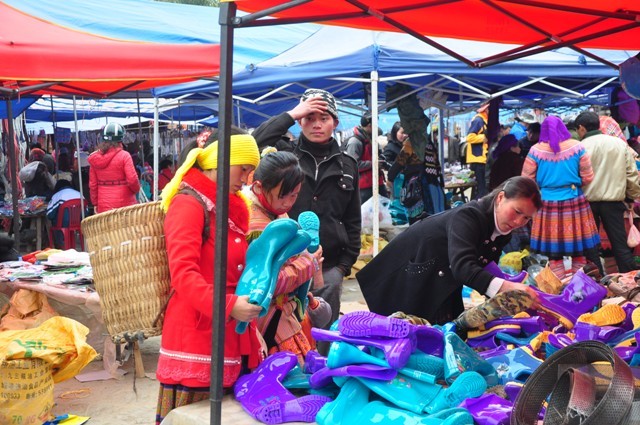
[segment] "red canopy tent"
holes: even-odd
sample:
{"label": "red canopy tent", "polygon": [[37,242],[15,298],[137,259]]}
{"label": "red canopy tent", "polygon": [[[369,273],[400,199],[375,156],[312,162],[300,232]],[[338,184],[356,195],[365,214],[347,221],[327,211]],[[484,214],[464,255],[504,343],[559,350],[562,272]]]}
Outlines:
{"label": "red canopy tent", "polygon": [[[407,32],[465,62],[471,66],[482,67],[562,47],[572,47],[595,59],[596,55],[582,50],[586,48],[637,50],[640,37],[640,8],[637,2],[626,0],[549,0],[545,1],[527,0],[304,0],[294,1],[272,0],[240,0],[236,3],[240,9],[256,14],[243,17],[239,25],[268,25],[301,22],[314,22],[374,30]],[[436,36],[522,45],[517,48],[481,60],[471,61],[431,40],[429,36]],[[276,18],[250,21],[270,15]]]}
{"label": "red canopy tent", "polygon": [[68,28],[38,18],[0,2],[0,16],[2,20],[0,27],[0,55],[3,63],[0,69],[0,97],[16,97],[20,95],[38,95],[42,94],[67,95],[75,94],[97,97],[107,97],[124,90],[139,90],[219,75],[219,45],[209,44],[186,44],[152,43],[133,40],[119,40]]}

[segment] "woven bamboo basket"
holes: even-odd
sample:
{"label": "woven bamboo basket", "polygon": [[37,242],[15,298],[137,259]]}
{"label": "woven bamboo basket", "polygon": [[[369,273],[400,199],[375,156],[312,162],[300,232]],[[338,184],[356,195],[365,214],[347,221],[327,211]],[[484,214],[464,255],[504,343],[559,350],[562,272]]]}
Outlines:
{"label": "woven bamboo basket", "polygon": [[145,338],[162,334],[162,311],[168,301],[170,286],[170,277],[163,230],[164,214],[159,205],[159,201],[130,206],[113,210],[86,218],[82,222],[82,229],[90,258],[96,290],[99,294],[103,318],[107,329],[114,343],[122,343],[125,339],[125,335],[138,335],[142,333]]}

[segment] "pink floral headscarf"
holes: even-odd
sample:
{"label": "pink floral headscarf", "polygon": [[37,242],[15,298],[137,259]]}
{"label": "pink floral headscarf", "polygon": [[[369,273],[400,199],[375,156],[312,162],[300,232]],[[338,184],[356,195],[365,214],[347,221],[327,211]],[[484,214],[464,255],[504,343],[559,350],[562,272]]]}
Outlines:
{"label": "pink floral headscarf", "polygon": [[600,124],[600,129],[604,135],[605,134],[617,137],[621,138],[626,144],[627,140],[619,125],[612,117],[606,116],[599,116]]}

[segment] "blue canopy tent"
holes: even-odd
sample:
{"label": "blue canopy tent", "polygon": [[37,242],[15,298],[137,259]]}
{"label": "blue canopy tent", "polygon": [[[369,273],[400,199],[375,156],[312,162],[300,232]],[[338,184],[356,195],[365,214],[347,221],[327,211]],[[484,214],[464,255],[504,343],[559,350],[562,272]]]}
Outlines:
{"label": "blue canopy tent", "polygon": [[[149,119],[153,119],[155,114],[155,100],[146,98],[138,99],[83,99],[76,100],[76,112],[78,120],[84,120],[107,117],[121,117],[125,118],[138,116]],[[73,99],[44,97],[39,99],[24,111],[27,122],[43,121],[56,122],[74,121]],[[169,108],[163,108],[163,100],[159,106],[159,120],[192,121],[200,120],[208,117],[213,113],[209,107],[197,105],[173,105]]]}
{"label": "blue canopy tent", "polygon": [[[17,116],[21,114],[28,108],[36,102],[37,98],[33,97],[26,97],[22,98],[16,99],[11,100],[11,107],[13,114],[13,116]],[[0,103],[0,119],[8,119],[8,109],[6,103]]]}
{"label": "blue canopy tent", "polygon": [[[471,100],[474,104],[479,100],[502,94],[506,99],[518,99],[524,107],[562,102],[567,103],[593,102],[597,95],[604,96],[607,92],[602,88],[617,79],[618,71],[608,66],[567,48],[542,53],[486,68],[472,68],[409,35],[338,27],[324,27],[306,39],[275,57],[236,72],[233,76],[233,98],[235,104],[252,104],[253,108],[279,101],[291,101],[308,87],[325,88],[341,99],[366,99],[365,86],[371,83],[371,73],[376,71],[378,80],[384,84],[401,82],[421,89],[448,94],[448,102],[438,106],[459,109],[462,101]],[[218,82],[198,81],[153,89],[156,95],[166,97],[178,96],[217,97],[219,93]],[[485,57],[504,50],[508,45],[450,39],[437,39],[439,43],[449,46],[469,57]],[[633,55],[625,51],[593,51],[610,62],[619,63]],[[383,92],[378,102],[385,108]]]}

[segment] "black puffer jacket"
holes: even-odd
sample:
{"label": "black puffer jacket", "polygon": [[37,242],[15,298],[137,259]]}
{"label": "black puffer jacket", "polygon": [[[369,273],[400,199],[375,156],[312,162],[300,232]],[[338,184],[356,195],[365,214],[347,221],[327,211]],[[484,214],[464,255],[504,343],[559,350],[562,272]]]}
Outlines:
{"label": "black puffer jacket", "polygon": [[341,151],[336,141],[332,138],[327,144],[310,143],[302,134],[299,140],[290,143],[283,141],[282,137],[295,122],[288,113],[283,113],[263,123],[252,134],[261,149],[267,146],[275,146],[280,150],[292,151],[298,158],[305,175],[305,179],[298,198],[288,215],[295,220],[302,211],[312,211],[317,214],[320,220],[320,241],[324,255],[323,269],[327,270],[338,265],[347,276],[360,253],[361,214],[357,163],[354,158]]}
{"label": "black puffer jacket", "polygon": [[465,284],[484,295],[494,277],[483,269],[490,261],[498,261],[503,247],[510,241],[512,235],[501,235],[491,240],[495,228],[494,213],[494,198],[487,196],[477,201],[470,202],[460,207],[430,216],[415,223],[395,238],[375,257],[356,276],[370,311],[385,315],[400,311],[427,319],[433,324],[443,324],[454,319],[463,311],[462,288]]}

